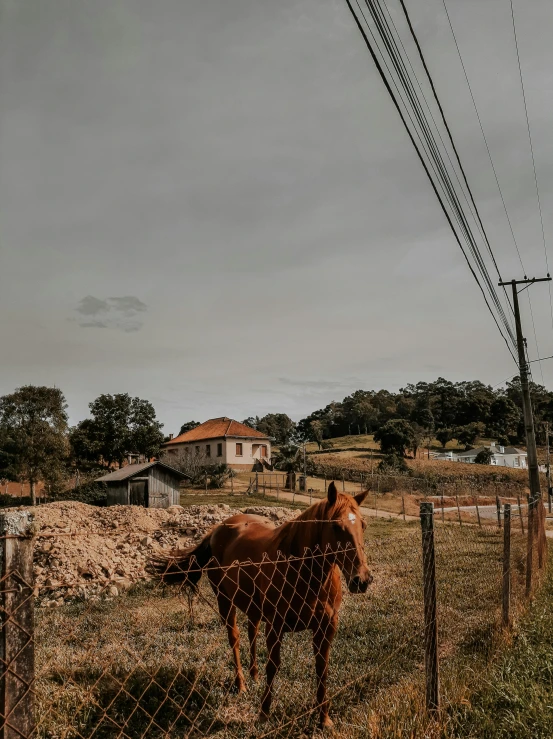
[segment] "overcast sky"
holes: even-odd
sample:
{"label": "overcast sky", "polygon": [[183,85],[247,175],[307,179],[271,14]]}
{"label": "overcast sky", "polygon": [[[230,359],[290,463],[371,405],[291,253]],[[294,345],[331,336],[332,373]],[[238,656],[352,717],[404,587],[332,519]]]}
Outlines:
{"label": "overcast sky", "polygon": [[[295,419],[358,388],[396,390],[407,382],[445,377],[452,380],[477,379],[495,385],[514,372],[514,365],[448,228],[420,164],[342,0],[0,0],[0,303],[0,395],[26,383],[55,385],[65,391],[73,424],[87,415],[88,403],[101,393],[127,392],[151,400],[169,433],[186,420],[285,411]],[[447,0],[528,275],[545,273],[545,265],[508,0]],[[522,274],[441,0],[409,0],[408,4],[504,276],[509,279]],[[547,238],[553,240],[551,122],[553,118],[552,0],[514,1]],[[553,355],[553,336],[547,286],[532,287],[533,309],[541,356]],[[536,352],[526,296],[523,318],[532,354]],[[544,382],[553,385],[553,361],[543,363]],[[395,19],[401,23],[397,0],[388,0]]]}

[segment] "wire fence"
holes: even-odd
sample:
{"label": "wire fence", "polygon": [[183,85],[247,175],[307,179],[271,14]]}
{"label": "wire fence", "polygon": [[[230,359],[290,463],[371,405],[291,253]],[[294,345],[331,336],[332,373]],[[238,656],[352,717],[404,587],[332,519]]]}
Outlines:
{"label": "wire fence", "polygon": [[[364,534],[367,574],[363,569],[363,554],[348,541],[284,555],[220,562],[213,553],[206,562],[200,550],[191,559],[162,549],[152,563],[159,573],[129,589],[114,588],[119,576],[106,567],[92,597],[85,598],[77,587],[44,581],[39,589],[34,586],[32,572],[33,549],[45,542],[25,511],[2,514],[2,601],[0,725],[6,737],[66,738],[119,737],[304,737],[331,716],[337,737],[431,736],[428,727],[437,720],[447,721],[448,709],[465,701],[494,654],[508,643],[509,626],[516,622],[544,572],[546,549],[541,502],[526,508],[524,533],[510,504],[502,508],[500,521],[447,522],[429,501],[421,505],[421,521],[370,521]],[[116,537],[102,531],[82,534],[68,533],[85,552],[88,536]],[[323,521],[319,536],[323,539],[332,522]],[[335,566],[341,570],[342,586],[333,574]],[[528,556],[531,562],[531,582],[528,590]],[[65,535],[49,533],[49,542]]]}

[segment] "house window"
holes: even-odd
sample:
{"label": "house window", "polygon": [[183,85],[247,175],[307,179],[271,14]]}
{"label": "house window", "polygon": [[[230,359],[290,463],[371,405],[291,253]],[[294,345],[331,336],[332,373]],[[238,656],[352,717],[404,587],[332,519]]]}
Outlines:
{"label": "house window", "polygon": [[236,443],[236,456],[243,456],[243,444],[241,443]]}
{"label": "house window", "polygon": [[206,452],[206,457],[211,457],[211,448],[210,444],[207,444],[205,454]]}
{"label": "house window", "polygon": [[195,451],[196,455],[200,455],[200,446],[196,446],[195,449]]}
{"label": "house window", "polygon": [[222,443],[218,443],[217,446],[217,455],[218,457],[222,457],[223,453],[223,447]]}
{"label": "house window", "polygon": [[267,456],[267,446],[265,445],[261,445],[260,450],[260,455],[262,458],[266,458]]}

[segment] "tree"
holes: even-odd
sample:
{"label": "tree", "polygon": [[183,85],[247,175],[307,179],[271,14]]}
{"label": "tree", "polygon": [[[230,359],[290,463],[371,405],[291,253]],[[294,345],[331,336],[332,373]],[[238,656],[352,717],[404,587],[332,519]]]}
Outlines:
{"label": "tree", "polygon": [[501,395],[494,400],[490,408],[489,421],[488,427],[490,435],[496,437],[504,439],[510,437],[517,438],[518,434],[518,430],[522,417],[521,411],[513,401],[505,395]]}
{"label": "tree", "polygon": [[290,444],[281,446],[275,458],[274,468],[287,472],[286,488],[290,490],[295,490],[296,484],[296,472],[302,468],[303,460],[303,452],[302,448],[294,444]]}
{"label": "tree", "polygon": [[287,414],[281,413],[275,414],[268,414],[262,418],[257,420],[255,428],[268,436],[273,437],[278,445],[289,444],[295,431],[296,425]]}
{"label": "tree", "polygon": [[444,449],[445,449],[448,442],[453,438],[454,434],[452,429],[444,427],[440,429],[436,432],[436,437],[441,444]]}
{"label": "tree", "polygon": [[477,453],[475,460],[475,464],[489,465],[491,461],[492,455],[491,451],[486,448]]}
{"label": "tree", "polygon": [[422,445],[427,436],[425,429],[424,429],[416,423],[410,423],[413,433],[412,443],[411,447],[413,454],[413,458],[416,459],[417,455],[418,448]]}
{"label": "tree", "polygon": [[155,410],[151,403],[136,397],[132,398],[127,394],[104,394],[88,405],[93,418],[80,422],[72,434],[72,439],[76,438],[78,443],[75,449],[88,450],[92,458],[88,461],[97,461],[109,467],[115,463],[121,466],[128,453],[143,454],[147,458],[157,455],[163,442],[162,424],[156,420]]}
{"label": "tree", "polygon": [[258,416],[254,417],[249,417],[243,420],[242,423],[247,426],[253,429],[257,429],[260,420]]}
{"label": "tree", "polygon": [[29,482],[32,502],[36,506],[36,485],[40,480],[54,485],[63,479],[68,454],[66,401],[61,391],[56,388],[28,385],[17,389],[14,393],[0,397],[0,434],[2,441],[0,448],[0,472],[8,478]]}
{"label": "tree", "polygon": [[413,429],[410,423],[403,419],[394,419],[389,421],[377,430],[374,436],[375,441],[380,442],[381,451],[385,454],[391,454],[395,453],[401,456],[405,456],[405,450],[413,447],[414,435]]}
{"label": "tree", "polygon": [[311,437],[317,444],[320,451],[321,447],[322,449],[322,445],[324,436],[324,425],[322,421],[318,420],[310,421]]}
{"label": "tree", "polygon": [[185,433],[190,430],[194,429],[200,425],[200,423],[195,421],[190,421],[183,423],[179,431],[179,436]]}
{"label": "tree", "polygon": [[478,438],[484,435],[485,431],[485,425],[481,422],[474,422],[457,428],[455,432],[455,437],[459,443],[464,444],[466,451],[473,446]]}

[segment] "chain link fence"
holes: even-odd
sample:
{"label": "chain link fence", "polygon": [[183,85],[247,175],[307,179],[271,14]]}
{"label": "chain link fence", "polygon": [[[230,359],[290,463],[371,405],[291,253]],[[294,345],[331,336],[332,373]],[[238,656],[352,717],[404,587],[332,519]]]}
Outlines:
{"label": "chain link fence", "polygon": [[[338,737],[439,736],[435,726],[447,723],[448,709],[466,700],[494,654],[509,644],[510,625],[518,619],[545,566],[542,503],[533,505],[520,517],[518,511],[504,507],[498,520],[442,521],[441,510],[423,502],[420,521],[370,519],[364,535],[367,565],[373,580],[364,594],[354,581],[359,565],[359,552],[347,545],[251,561],[246,559],[222,566],[216,558],[183,560],[162,550],[156,564],[165,578],[154,576],[115,596],[109,576],[88,600],[75,592],[54,602],[48,595],[47,580],[38,593],[32,579],[33,546],[41,539],[26,511],[2,514],[2,609],[0,707],[4,737],[66,738],[141,737],[304,737],[312,734],[329,711]],[[342,570],[342,603],[328,582],[333,563]],[[272,690],[270,709],[267,700],[267,673]],[[528,555],[532,559],[528,591]],[[269,606],[258,603],[261,592]],[[324,670],[329,649],[328,674]],[[256,654],[252,662],[252,639]]]}

